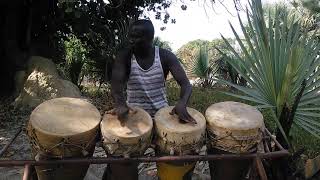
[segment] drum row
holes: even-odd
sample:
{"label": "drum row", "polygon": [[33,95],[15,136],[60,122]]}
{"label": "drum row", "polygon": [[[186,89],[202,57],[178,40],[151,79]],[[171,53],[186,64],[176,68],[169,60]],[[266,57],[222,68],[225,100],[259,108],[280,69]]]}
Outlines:
{"label": "drum row", "polygon": [[[196,120],[197,124],[181,123],[176,115],[170,115],[172,108],[171,106],[160,109],[156,114],[154,120],[142,109],[135,107],[129,112],[128,119],[124,124],[119,121],[116,115],[106,114],[101,118],[99,111],[91,104],[83,99],[69,98],[56,98],[45,102],[36,107],[30,117],[27,130],[32,147],[32,151],[35,159],[63,159],[85,157],[91,157],[94,151],[97,137],[101,133],[104,148],[108,156],[117,157],[133,157],[142,156],[147,148],[152,144],[156,144],[156,154],[160,156],[167,155],[174,155],[178,156],[198,154],[206,144],[209,154],[234,153],[246,153],[256,151],[257,144],[261,141],[262,137],[261,133],[264,126],[262,114],[252,106],[236,102],[222,102],[211,105],[205,112],[205,117],[195,109],[187,108],[190,115]],[[36,170],[39,180],[57,179],[62,180],[83,179],[88,169],[88,165],[57,165],[55,166],[37,166]],[[248,162],[231,160],[221,161],[210,162],[210,170],[212,179],[238,179],[248,166]],[[157,163],[158,175],[161,180],[171,180],[187,179],[191,177],[196,163]]]}

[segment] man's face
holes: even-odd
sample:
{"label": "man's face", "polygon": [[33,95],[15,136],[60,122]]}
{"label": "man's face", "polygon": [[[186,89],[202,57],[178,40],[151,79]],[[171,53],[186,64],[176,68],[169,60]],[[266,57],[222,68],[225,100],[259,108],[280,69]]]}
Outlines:
{"label": "man's face", "polygon": [[152,37],[147,33],[145,28],[141,25],[133,25],[130,30],[128,36],[129,34],[129,40],[130,44],[134,49],[139,50],[147,48],[152,42]]}

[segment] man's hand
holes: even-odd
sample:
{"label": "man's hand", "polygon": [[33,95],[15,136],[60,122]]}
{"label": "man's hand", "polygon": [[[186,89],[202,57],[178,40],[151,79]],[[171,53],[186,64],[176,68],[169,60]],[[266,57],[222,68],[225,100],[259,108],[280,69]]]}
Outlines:
{"label": "man's hand", "polygon": [[128,117],[129,112],[136,114],[135,113],[137,112],[130,107],[126,105],[122,105],[120,106],[119,106],[111,110],[106,112],[108,114],[117,115],[119,120],[120,120],[121,125],[124,126],[125,121],[129,118]]}
{"label": "man's hand", "polygon": [[179,85],[180,87],[180,99],[173,110],[172,110],[171,114],[177,114],[179,117],[180,121],[190,123],[196,124],[196,122],[190,115],[187,111],[186,106],[191,95],[192,91],[192,87],[183,68],[180,63],[177,57],[171,52],[167,50],[161,49],[159,51],[161,59],[164,63],[164,72],[170,71],[172,75]]}
{"label": "man's hand", "polygon": [[196,120],[187,112],[186,106],[182,103],[178,102],[171,112],[170,114],[172,115],[177,114],[179,118],[179,120],[185,123],[188,123],[197,124]]}
{"label": "man's hand", "polygon": [[126,105],[121,105],[123,106],[119,106],[113,109],[106,112],[108,114],[117,115],[119,120],[123,120],[127,119],[127,116],[129,112],[129,107]]}

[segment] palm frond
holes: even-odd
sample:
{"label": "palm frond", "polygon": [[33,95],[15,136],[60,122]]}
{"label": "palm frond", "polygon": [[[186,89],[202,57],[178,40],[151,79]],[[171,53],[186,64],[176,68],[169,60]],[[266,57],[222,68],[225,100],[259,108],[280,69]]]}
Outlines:
{"label": "palm frond", "polygon": [[188,75],[192,77],[196,77],[200,78],[200,83],[204,86],[211,86],[215,83],[214,77],[218,70],[218,65],[215,60],[210,60],[209,58],[209,54],[208,50],[206,46],[200,46],[199,45],[198,50],[192,59],[187,63],[185,63],[186,70]]}
{"label": "palm frond", "polygon": [[250,5],[251,9],[246,11],[248,24],[247,27],[244,26],[242,18],[238,16],[240,26],[245,39],[241,39],[239,33],[235,31],[234,26],[230,24],[231,29],[242,52],[236,51],[226,38],[222,37],[226,44],[228,49],[235,58],[230,58],[221,51],[227,61],[248,83],[248,87],[245,88],[223,80],[219,81],[225,84],[230,85],[243,93],[243,95],[233,94],[234,96],[251,101],[262,107],[271,107],[274,117],[279,129],[283,129],[279,121],[282,110],[284,106],[292,107],[301,87],[302,82],[306,80],[307,84],[298,105],[294,122],[303,129],[318,137],[319,137],[320,126],[314,126],[315,122],[319,122],[319,115],[317,115],[320,109],[320,99],[318,96],[320,89],[320,70],[318,70],[320,63],[319,53],[320,47],[319,41],[302,31],[299,19],[292,15],[284,8],[276,8],[271,14],[270,10],[265,17],[260,0],[252,0]]}

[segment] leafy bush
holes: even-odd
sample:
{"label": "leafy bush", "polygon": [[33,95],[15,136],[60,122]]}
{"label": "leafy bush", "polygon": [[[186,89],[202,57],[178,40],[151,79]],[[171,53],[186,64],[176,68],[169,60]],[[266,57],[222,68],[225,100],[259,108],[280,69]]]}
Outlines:
{"label": "leafy bush", "polygon": [[86,54],[87,52],[84,45],[83,45],[81,41],[71,34],[68,39],[69,40],[64,42],[66,55],[65,56],[65,65],[64,70],[65,68],[65,73],[72,83],[76,84],[79,88],[82,80],[82,78],[80,78],[80,75],[84,76],[86,74],[83,70],[84,65],[87,59]]}
{"label": "leafy bush", "polygon": [[214,85],[215,81],[214,82],[214,77],[218,70],[218,65],[215,60],[210,60],[209,58],[209,54],[208,50],[206,46],[200,46],[198,49],[197,55],[187,63],[185,65],[187,73],[195,76],[200,79],[196,80],[196,85],[198,85],[202,87],[211,87]]}

